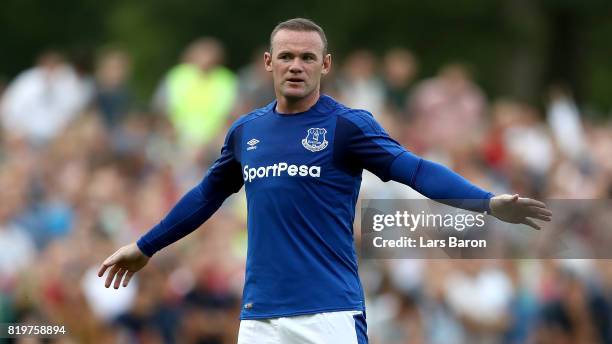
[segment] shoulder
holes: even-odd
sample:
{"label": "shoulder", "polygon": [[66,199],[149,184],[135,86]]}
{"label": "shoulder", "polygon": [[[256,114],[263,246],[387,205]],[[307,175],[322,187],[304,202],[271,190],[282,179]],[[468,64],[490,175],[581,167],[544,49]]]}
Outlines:
{"label": "shoulder", "polygon": [[363,133],[370,132],[380,132],[382,129],[379,123],[375,119],[372,113],[366,110],[362,109],[356,109],[346,107],[337,113],[338,119],[338,124],[341,125],[353,126],[359,128]]}
{"label": "shoulder", "polygon": [[364,126],[369,126],[376,123],[373,115],[369,111],[362,109],[351,108],[339,102],[333,98],[327,95],[322,95],[321,108],[322,109],[326,110],[336,116],[338,120],[343,122],[346,121],[350,122],[360,127]]}
{"label": "shoulder", "polygon": [[230,134],[235,131],[241,128],[246,124],[252,121],[262,117],[270,113],[275,102],[273,102],[261,108],[256,109],[250,112],[239,117],[232,125],[229,130]]}
{"label": "shoulder", "polygon": [[212,79],[219,82],[233,83],[236,82],[236,76],[234,72],[227,68],[223,66],[219,66],[212,70],[210,73]]}
{"label": "shoulder", "polygon": [[16,86],[14,85],[32,84],[37,83],[41,83],[45,82],[45,74],[38,68],[30,68],[30,69],[23,71],[16,76],[13,81],[9,84],[7,90]]}
{"label": "shoulder", "polygon": [[177,79],[189,77],[194,77],[198,75],[199,71],[196,67],[190,64],[182,63],[172,67],[167,73],[167,78],[171,80],[173,79]]}

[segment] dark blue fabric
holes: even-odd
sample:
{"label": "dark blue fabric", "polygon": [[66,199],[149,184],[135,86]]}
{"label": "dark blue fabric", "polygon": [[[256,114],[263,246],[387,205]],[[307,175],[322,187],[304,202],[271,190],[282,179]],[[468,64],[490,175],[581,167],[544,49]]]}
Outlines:
{"label": "dark blue fabric", "polygon": [[490,211],[489,206],[490,199],[494,195],[482,189],[471,183],[466,179],[443,165],[423,159],[409,152],[405,152],[397,157],[391,166],[389,172],[390,178],[398,182],[408,185],[420,193],[429,198],[456,207],[469,210],[481,212]]}
{"label": "dark blue fabric", "polygon": [[334,159],[337,166],[342,169],[351,174],[360,174],[362,169],[366,169],[378,176],[382,181],[389,181],[389,167],[397,155],[401,154],[405,149],[389,136],[384,130],[374,119],[371,114],[360,110],[353,110],[339,116],[337,120],[336,135],[334,146]]}
{"label": "dark blue fabric", "polygon": [[365,168],[379,177],[383,181],[393,180],[409,186],[427,197],[455,207],[481,212],[489,211],[489,201],[493,194],[479,188],[445,166],[421,158],[406,150],[388,135],[385,131],[374,119],[372,115],[365,111],[353,110],[338,118],[337,122],[334,152],[334,159],[337,167],[353,175],[361,173],[361,169]]}
{"label": "dark blue fabric", "polygon": [[353,316],[355,322],[355,326],[357,338],[358,340],[358,344],[368,344],[367,327],[365,312],[361,313]]}

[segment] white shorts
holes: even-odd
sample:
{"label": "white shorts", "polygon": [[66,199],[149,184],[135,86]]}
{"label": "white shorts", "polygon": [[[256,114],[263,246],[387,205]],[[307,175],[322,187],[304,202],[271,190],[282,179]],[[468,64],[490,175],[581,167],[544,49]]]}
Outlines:
{"label": "white shorts", "polygon": [[339,311],[269,319],[253,320],[241,320],[238,338],[238,344],[363,344],[368,344],[365,317],[363,311]]}

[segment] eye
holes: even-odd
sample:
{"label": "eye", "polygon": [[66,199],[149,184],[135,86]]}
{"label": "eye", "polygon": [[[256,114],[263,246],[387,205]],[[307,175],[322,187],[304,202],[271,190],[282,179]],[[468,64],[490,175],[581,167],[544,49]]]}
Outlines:
{"label": "eye", "polygon": [[291,60],[291,56],[288,54],[280,54],[278,58],[284,61],[288,61]]}
{"label": "eye", "polygon": [[308,62],[316,60],[315,56],[313,55],[307,54],[309,55],[306,55],[302,58],[306,61],[310,61]]}

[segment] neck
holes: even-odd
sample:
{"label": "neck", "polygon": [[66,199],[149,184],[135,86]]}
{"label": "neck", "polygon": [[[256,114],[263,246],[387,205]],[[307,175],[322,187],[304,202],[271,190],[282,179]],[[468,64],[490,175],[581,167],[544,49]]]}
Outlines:
{"label": "neck", "polygon": [[318,102],[320,94],[319,90],[316,90],[306,97],[298,99],[293,99],[278,95],[277,96],[277,100],[276,111],[280,113],[287,114],[292,114],[304,112],[308,110]]}

